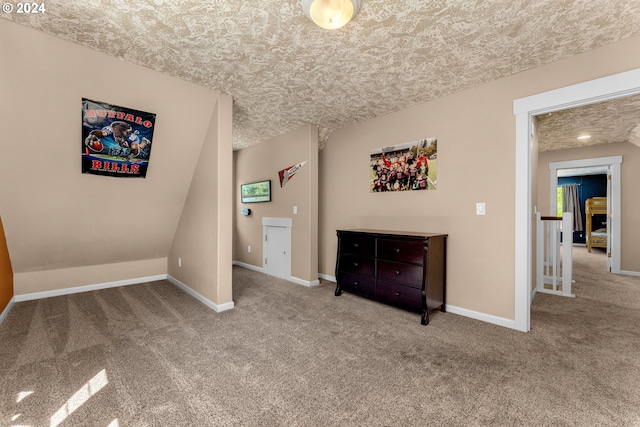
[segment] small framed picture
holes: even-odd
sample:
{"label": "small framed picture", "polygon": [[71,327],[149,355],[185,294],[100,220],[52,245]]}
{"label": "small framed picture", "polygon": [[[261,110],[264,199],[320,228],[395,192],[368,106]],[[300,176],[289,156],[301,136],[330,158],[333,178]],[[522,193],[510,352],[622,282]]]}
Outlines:
{"label": "small framed picture", "polygon": [[242,203],[246,203],[271,202],[271,179],[262,181],[244,184],[241,185],[241,199]]}

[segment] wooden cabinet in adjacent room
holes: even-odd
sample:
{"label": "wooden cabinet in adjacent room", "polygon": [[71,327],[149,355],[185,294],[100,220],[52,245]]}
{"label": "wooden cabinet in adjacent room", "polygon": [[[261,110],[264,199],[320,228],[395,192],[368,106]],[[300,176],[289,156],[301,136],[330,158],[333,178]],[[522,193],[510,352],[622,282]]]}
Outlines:
{"label": "wooden cabinet in adjacent room", "polygon": [[439,308],[443,313],[445,309],[445,297],[446,235],[437,233],[424,233],[369,230],[337,230],[338,248],[336,268],[337,285],[335,295],[339,296],[343,290],[360,296],[421,313],[421,323],[425,325],[429,323],[429,311]]}

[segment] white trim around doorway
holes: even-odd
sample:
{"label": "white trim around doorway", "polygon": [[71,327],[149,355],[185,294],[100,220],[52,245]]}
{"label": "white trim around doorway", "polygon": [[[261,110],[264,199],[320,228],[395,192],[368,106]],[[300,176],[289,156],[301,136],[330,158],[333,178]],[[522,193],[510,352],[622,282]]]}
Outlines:
{"label": "white trim around doorway", "polygon": [[620,274],[621,244],[620,245],[621,233],[620,227],[621,221],[621,170],[622,156],[618,156],[573,160],[569,161],[549,162],[550,178],[550,205],[552,209],[555,205],[556,195],[556,189],[558,185],[558,169],[564,169],[585,168],[599,166],[608,166],[611,176],[611,196],[609,202],[611,205],[611,228],[610,228],[612,240],[610,251],[611,251],[611,273]]}
{"label": "white trim around doorway", "polygon": [[514,113],[516,120],[516,142],[515,208],[515,329],[526,332],[530,330],[530,309],[532,285],[532,226],[533,222],[532,195],[532,151],[531,136],[532,132],[531,117],[537,115],[615,99],[640,93],[640,68],[629,71],[546,92],[514,100]]}

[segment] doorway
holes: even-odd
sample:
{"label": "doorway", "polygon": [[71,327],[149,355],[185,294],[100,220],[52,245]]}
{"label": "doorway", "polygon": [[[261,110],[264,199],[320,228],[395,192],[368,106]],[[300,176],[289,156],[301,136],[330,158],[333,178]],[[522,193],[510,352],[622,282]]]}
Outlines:
{"label": "doorway", "polygon": [[621,175],[620,166],[622,162],[622,156],[611,156],[607,157],[557,162],[553,162],[549,164],[550,174],[550,206],[555,206],[556,190],[558,183],[559,171],[566,170],[580,170],[603,171],[607,176],[606,190],[607,204],[607,250],[608,258],[607,263],[608,271],[618,274],[620,273],[621,248],[620,241],[621,231],[620,227],[621,221],[620,215],[621,211]]}
{"label": "doorway", "polygon": [[267,274],[287,280],[291,279],[291,224],[292,222],[290,218],[265,218],[263,220],[263,271]]}
{"label": "doorway", "polygon": [[534,219],[532,197],[532,158],[536,153],[532,153],[532,117],[541,114],[633,95],[640,94],[640,68],[625,72],[515,100],[514,105],[514,113],[516,120],[515,222],[515,310],[514,329],[527,332],[530,330],[530,313],[532,282],[532,227]]}

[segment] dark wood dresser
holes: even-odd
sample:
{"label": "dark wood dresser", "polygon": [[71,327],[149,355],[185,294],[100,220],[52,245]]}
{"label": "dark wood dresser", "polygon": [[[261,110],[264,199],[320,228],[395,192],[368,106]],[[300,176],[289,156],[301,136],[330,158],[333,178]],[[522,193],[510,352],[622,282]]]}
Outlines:
{"label": "dark wood dresser", "polygon": [[435,233],[419,233],[356,229],[358,230],[337,230],[338,246],[336,269],[337,286],[334,295],[339,296],[343,290],[384,303],[422,313],[421,323],[426,326],[429,322],[429,311],[438,308],[445,312],[445,291],[446,241],[447,235]]}

